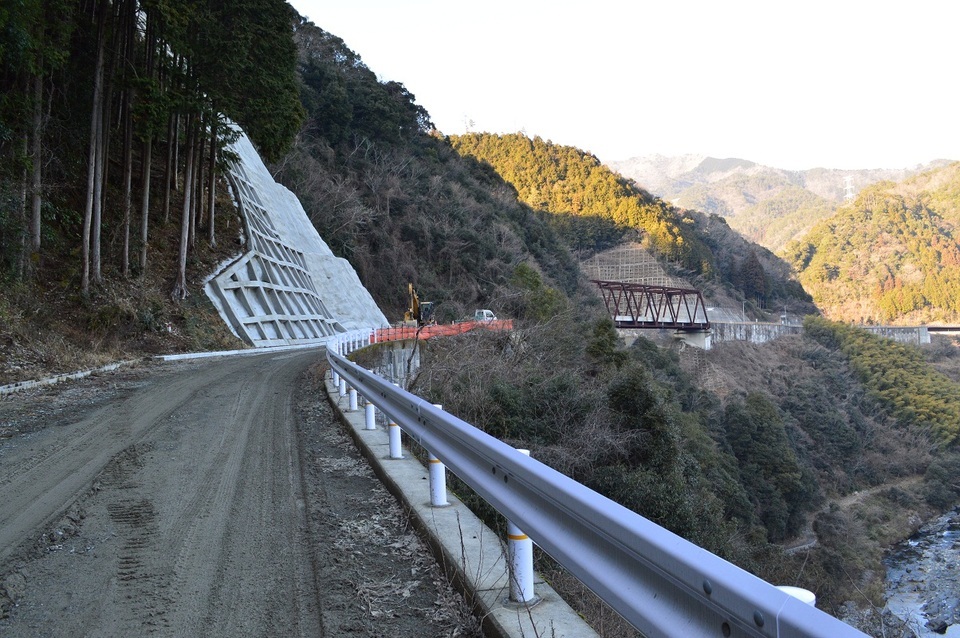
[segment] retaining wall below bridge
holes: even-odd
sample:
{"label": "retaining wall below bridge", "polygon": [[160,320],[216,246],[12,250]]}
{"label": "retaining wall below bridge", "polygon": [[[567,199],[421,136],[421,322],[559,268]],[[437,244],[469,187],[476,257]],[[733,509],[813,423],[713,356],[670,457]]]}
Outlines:
{"label": "retaining wall below bridge", "polygon": [[[682,339],[689,344],[708,350],[720,343],[736,341],[744,341],[756,344],[762,344],[785,335],[803,334],[803,326],[794,324],[751,322],[727,322],[723,323],[711,323],[709,337],[696,340],[678,331],[675,336]],[[900,343],[919,345],[930,343],[930,335],[927,326],[904,327],[894,326],[860,326],[865,330]],[[629,346],[639,336],[654,337],[655,332],[657,336],[672,335],[674,331],[662,330],[656,331],[650,330],[630,329],[632,330],[617,330]]]}
{"label": "retaining wall below bridge", "polygon": [[[752,322],[741,322],[737,323],[711,323],[711,343],[715,344],[727,341],[746,341],[758,344],[766,342],[784,335],[793,334],[802,334],[804,328],[800,325]],[[865,330],[900,343],[919,345],[930,343],[930,335],[926,326],[901,327],[897,326],[859,326]]]}

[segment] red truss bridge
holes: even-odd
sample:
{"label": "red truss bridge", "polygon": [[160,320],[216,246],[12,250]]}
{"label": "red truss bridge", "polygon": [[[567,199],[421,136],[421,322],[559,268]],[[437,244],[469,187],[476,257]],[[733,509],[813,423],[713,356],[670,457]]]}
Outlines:
{"label": "red truss bridge", "polygon": [[599,287],[606,307],[618,328],[672,329],[682,331],[705,331],[711,327],[700,290],[665,286],[656,286],[613,281],[591,280]]}

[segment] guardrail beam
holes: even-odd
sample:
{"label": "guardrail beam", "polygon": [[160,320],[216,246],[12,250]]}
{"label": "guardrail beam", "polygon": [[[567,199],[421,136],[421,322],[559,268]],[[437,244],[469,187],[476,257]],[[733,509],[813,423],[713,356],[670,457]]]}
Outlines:
{"label": "guardrail beam", "polygon": [[862,638],[866,634],[806,604],[770,584],[525,455],[493,437],[328,350],[330,366],[418,443],[438,457],[447,467],[510,521],[515,522],[530,538],[648,638],[676,636],[740,636],[798,638]]}

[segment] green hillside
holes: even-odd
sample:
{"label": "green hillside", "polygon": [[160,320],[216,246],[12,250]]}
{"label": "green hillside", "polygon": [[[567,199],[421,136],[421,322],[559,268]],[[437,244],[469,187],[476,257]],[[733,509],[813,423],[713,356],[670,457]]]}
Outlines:
{"label": "green hillside", "polygon": [[832,215],[836,209],[836,204],[796,185],[788,185],[771,197],[746,208],[739,215],[727,219],[732,227],[751,239],[775,252],[781,250],[787,243],[802,236],[817,222]]}
{"label": "green hillside", "polygon": [[710,273],[714,268],[711,256],[696,236],[687,229],[677,211],[662,201],[636,188],[601,164],[595,157],[576,148],[556,145],[536,137],[531,140],[522,134],[494,135],[479,133],[449,137],[451,144],[462,155],[475,158],[492,166],[501,177],[516,188],[519,199],[536,210],[559,216],[559,222],[571,244],[587,254],[610,247],[627,228],[642,230],[644,241],[651,250],[665,259],[678,262],[684,267],[698,274]]}
{"label": "green hillside", "polygon": [[884,182],[864,190],[853,203],[841,207],[834,216],[816,225],[803,238],[788,245],[782,252],[799,273],[800,280],[826,315],[837,320],[873,323],[900,323],[957,322],[960,318],[960,244],[956,235],[960,216],[960,167],[955,164],[898,183]]}
{"label": "green hillside", "polygon": [[519,199],[536,210],[548,213],[552,223],[581,258],[610,246],[625,236],[637,236],[668,267],[690,278],[700,286],[720,285],[760,307],[770,308],[798,304],[797,312],[815,312],[813,306],[802,306],[810,299],[793,279],[788,267],[772,253],[732,232],[719,217],[677,208],[646,192],[601,164],[595,157],[578,149],[518,134],[496,135],[479,133],[448,137],[457,152],[487,164],[516,189]]}

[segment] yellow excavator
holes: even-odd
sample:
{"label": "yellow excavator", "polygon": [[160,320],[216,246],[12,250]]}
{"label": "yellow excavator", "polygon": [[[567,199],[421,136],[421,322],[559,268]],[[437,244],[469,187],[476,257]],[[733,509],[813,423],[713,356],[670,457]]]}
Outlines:
{"label": "yellow excavator", "polygon": [[434,302],[420,301],[412,283],[408,283],[409,303],[409,309],[405,312],[404,319],[404,325],[414,325],[418,327],[435,323],[434,314]]}

